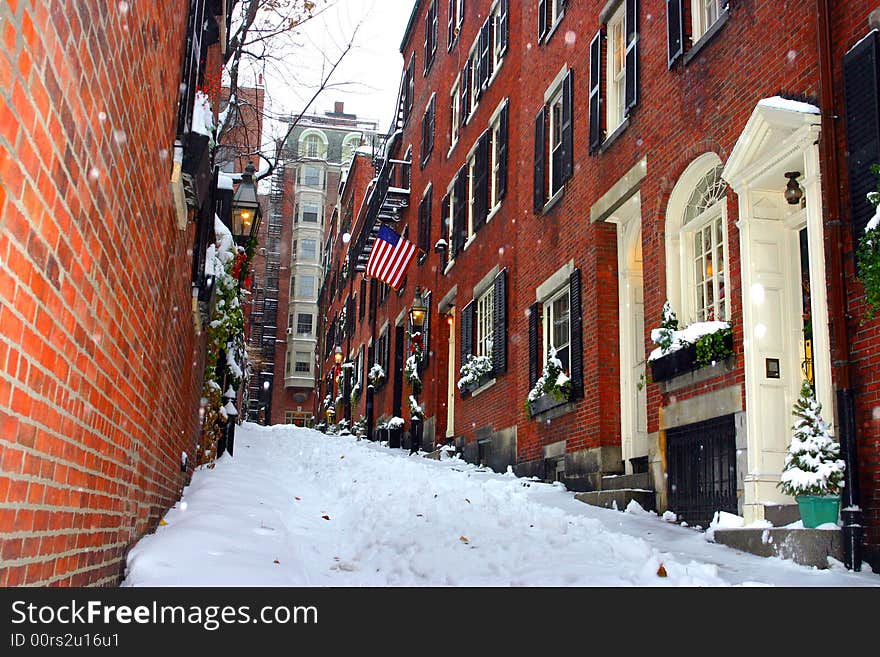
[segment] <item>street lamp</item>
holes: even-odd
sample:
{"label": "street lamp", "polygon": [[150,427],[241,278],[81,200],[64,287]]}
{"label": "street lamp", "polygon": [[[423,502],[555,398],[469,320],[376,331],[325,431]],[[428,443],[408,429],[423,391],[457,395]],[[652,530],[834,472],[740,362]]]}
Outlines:
{"label": "street lamp", "polygon": [[270,420],[270,410],[271,394],[270,392],[271,384],[269,380],[265,380],[263,383],[263,389],[266,399],[264,405],[264,425],[267,426],[271,423]]}
{"label": "street lamp", "polygon": [[334,349],[334,362],[337,366],[341,366],[344,359],[344,357],[341,346],[336,345]]}
{"label": "street lamp", "polygon": [[[412,305],[409,312],[409,316],[412,334],[419,333],[423,330],[427,316],[428,309],[420,286],[416,286]],[[410,439],[411,443],[410,454],[417,453],[420,449],[423,427],[423,421],[421,416],[417,414],[411,416],[410,420],[411,424],[411,434]],[[413,393],[413,398],[418,406],[417,390],[414,386]]]}
{"label": "street lamp", "polygon": [[255,170],[253,163],[249,162],[241,176],[241,180],[232,200],[232,222],[231,231],[237,243],[244,246],[257,235],[257,232],[262,215],[261,209],[257,197],[257,188],[254,176]]}

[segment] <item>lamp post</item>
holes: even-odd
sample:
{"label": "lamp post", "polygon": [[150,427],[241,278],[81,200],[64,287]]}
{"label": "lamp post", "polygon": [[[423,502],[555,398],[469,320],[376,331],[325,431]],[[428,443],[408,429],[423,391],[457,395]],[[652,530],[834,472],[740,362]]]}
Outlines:
{"label": "lamp post", "polygon": [[264,420],[263,424],[267,426],[271,424],[271,383],[268,379],[263,382],[263,389],[265,397],[264,408]]}
{"label": "lamp post", "polygon": [[[409,317],[411,328],[411,334],[419,333],[423,330],[428,310],[422,293],[421,286],[417,286],[414,293],[413,302],[409,312]],[[423,419],[420,414],[411,415],[411,443],[410,454],[417,453],[420,448],[422,438],[423,426]],[[418,397],[415,387],[413,390],[413,398],[418,405]],[[418,368],[419,363],[416,363],[416,368]]]}
{"label": "lamp post", "polygon": [[221,456],[224,450],[233,456],[234,448],[234,436],[238,415],[238,411],[235,405],[235,401],[238,393],[230,386],[224,394],[224,399],[226,399],[226,403],[224,407],[227,417],[227,421],[225,434],[218,449],[218,458]]}

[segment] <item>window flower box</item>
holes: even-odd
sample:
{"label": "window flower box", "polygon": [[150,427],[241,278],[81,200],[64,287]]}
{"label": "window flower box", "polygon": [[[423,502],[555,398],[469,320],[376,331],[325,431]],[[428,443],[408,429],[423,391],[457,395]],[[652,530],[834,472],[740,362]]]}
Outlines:
{"label": "window flower box", "polygon": [[568,400],[564,398],[556,398],[549,394],[545,394],[529,402],[529,411],[531,416],[535,416],[551,409],[565,404]]}
{"label": "window flower box", "polygon": [[665,381],[680,375],[697,370],[709,365],[713,362],[724,360],[733,353],[733,335],[731,329],[720,329],[724,332],[716,339],[717,343],[707,348],[709,356],[705,356],[701,362],[698,346],[699,342],[684,344],[679,348],[657,358],[649,360],[652,376],[652,381],[657,382]]}

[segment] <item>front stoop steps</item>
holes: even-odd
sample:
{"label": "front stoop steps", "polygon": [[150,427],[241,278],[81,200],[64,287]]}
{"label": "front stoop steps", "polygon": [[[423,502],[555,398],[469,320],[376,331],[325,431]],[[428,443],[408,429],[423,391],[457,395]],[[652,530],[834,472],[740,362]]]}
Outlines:
{"label": "front stoop steps", "polygon": [[651,485],[650,473],[644,472],[625,475],[607,475],[600,478],[600,490],[579,493],[574,497],[583,502],[595,506],[623,511],[631,501],[635,501],[646,510],[655,510],[656,497]]}

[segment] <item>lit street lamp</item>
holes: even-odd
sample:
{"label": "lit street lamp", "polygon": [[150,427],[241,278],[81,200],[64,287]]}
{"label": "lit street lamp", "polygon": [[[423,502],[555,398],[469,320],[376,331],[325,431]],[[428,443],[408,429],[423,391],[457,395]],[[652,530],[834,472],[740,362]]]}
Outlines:
{"label": "lit street lamp", "polygon": [[231,231],[238,245],[245,246],[252,239],[256,237],[262,215],[261,209],[257,197],[257,186],[254,178],[255,170],[253,163],[249,162],[241,176],[241,180],[231,202],[232,208]]}
{"label": "lit street lamp", "polygon": [[[411,334],[420,333],[423,331],[427,315],[428,309],[420,286],[417,286],[414,292],[413,302],[409,312],[409,316],[411,328]],[[420,448],[422,438],[423,426],[423,418],[419,415],[411,415],[410,421],[411,423],[410,438],[411,442],[410,453],[417,453]],[[418,397],[415,387],[413,390],[413,398],[418,406]]]}

